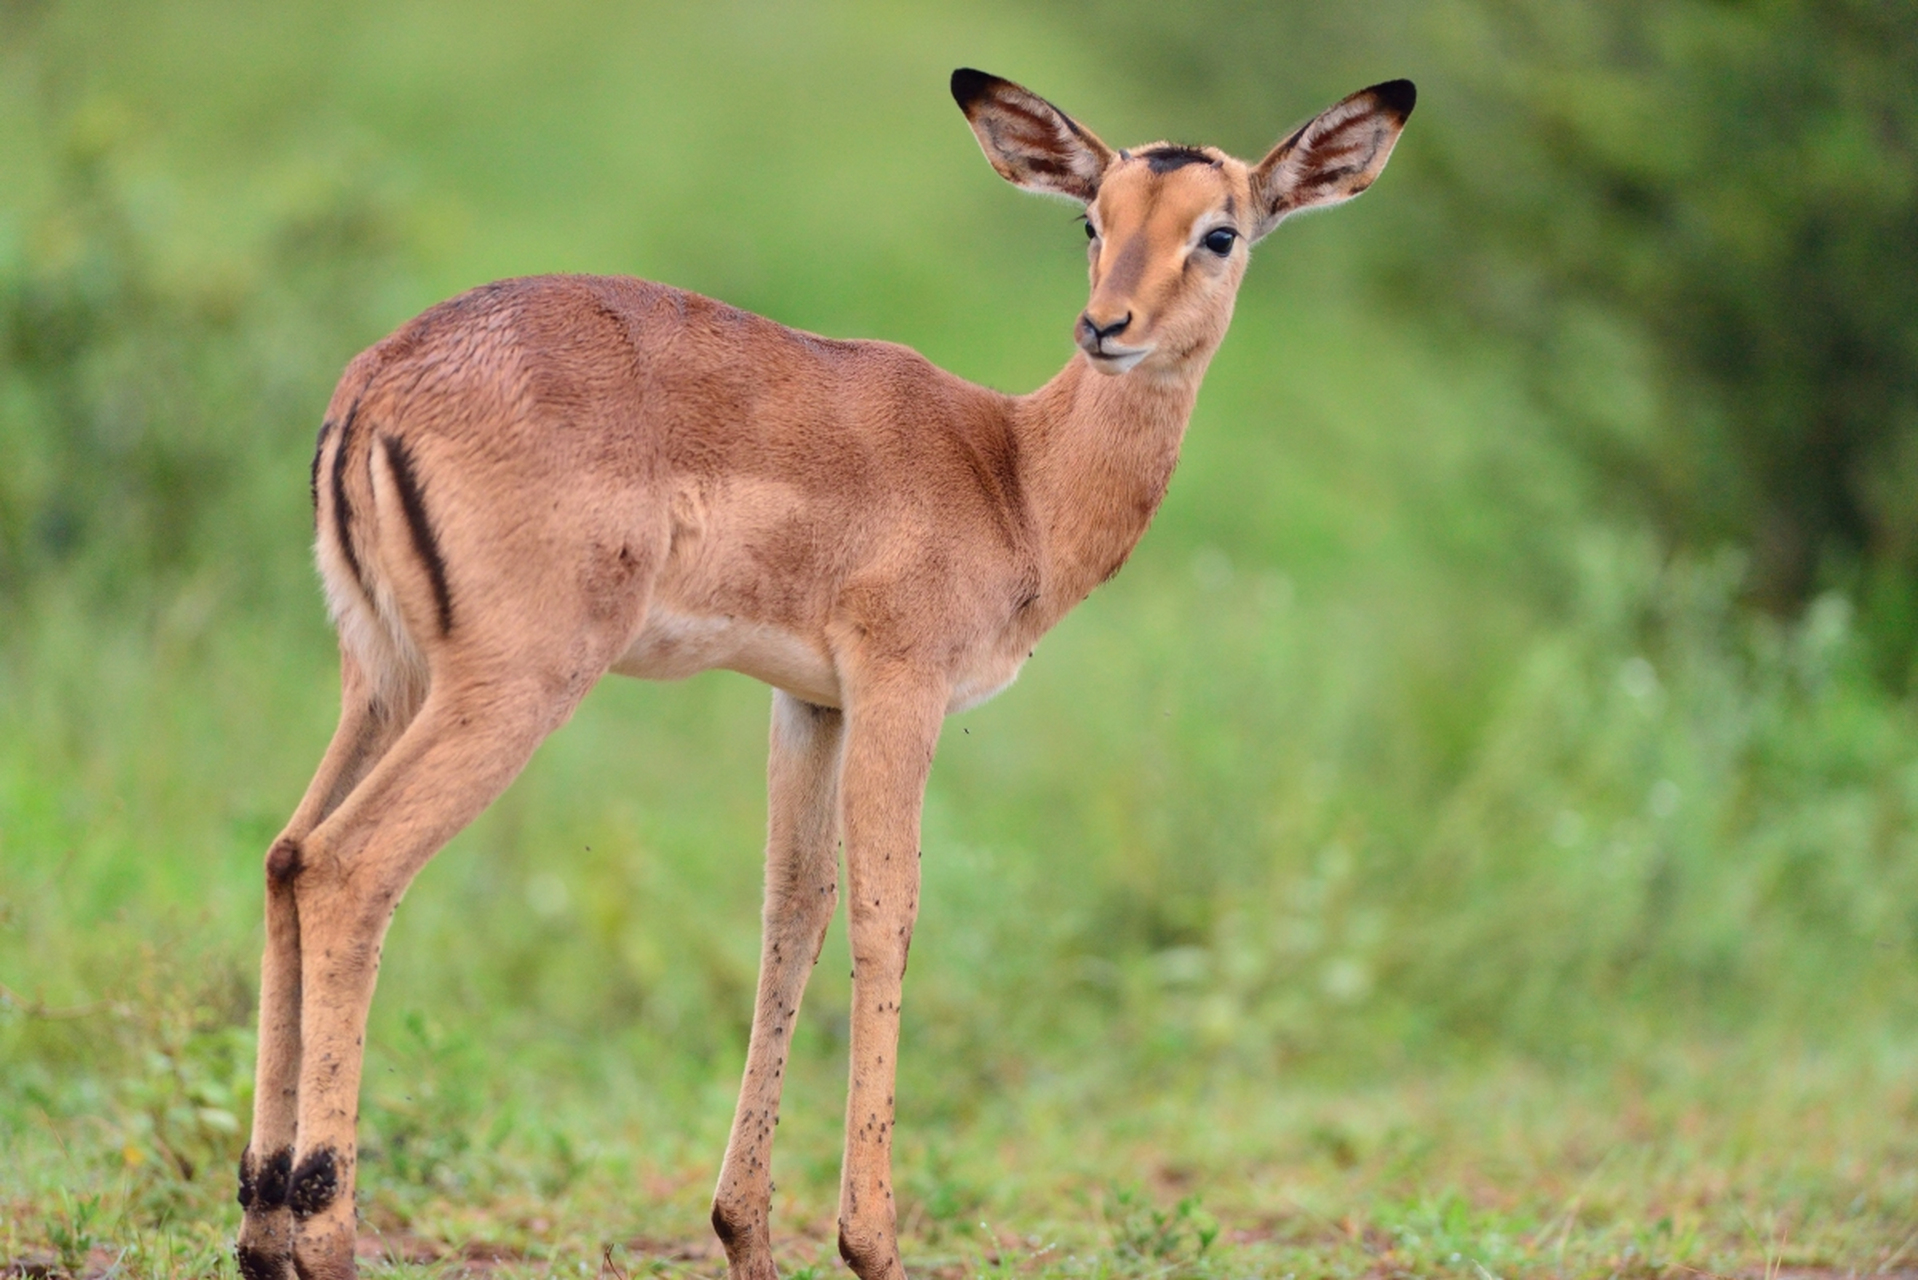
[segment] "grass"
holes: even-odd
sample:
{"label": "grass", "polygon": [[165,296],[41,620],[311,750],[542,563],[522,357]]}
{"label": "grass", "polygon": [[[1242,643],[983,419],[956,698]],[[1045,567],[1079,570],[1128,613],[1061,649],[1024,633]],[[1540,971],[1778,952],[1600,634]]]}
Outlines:
{"label": "grass", "polygon": [[[1734,555],[1674,555],[1608,513],[1594,476],[1521,396],[1509,356],[1433,336],[1362,289],[1378,193],[1263,245],[1164,510],[1128,569],[1051,635],[1015,689],[949,724],[928,798],[924,899],[905,1011],[897,1168],[907,1261],[917,1275],[1888,1275],[1918,1271],[1918,713],[1876,679],[1849,600],[1834,591],[1793,622],[1749,615]],[[752,6],[720,25],[565,5],[538,22],[500,8],[449,31],[424,10],[292,11],[281,25],[210,2],[186,18],[147,8],[48,7],[1,66],[0,159],[22,178],[0,197],[0,296],[11,324],[73,340],[15,343],[0,376],[0,537],[11,539],[0,588],[0,1267],[119,1276],[200,1276],[231,1267],[232,1173],[249,1111],[260,862],[332,727],[332,656],[306,555],[305,454],[329,382],[350,352],[435,297],[496,274],[569,266],[647,273],[834,334],[898,337],[973,378],[1023,389],[1049,374],[1082,291],[1072,225],[998,187],[937,90],[949,66],[974,62],[1023,75],[1133,142],[1202,100],[1168,84],[1125,97],[1037,11],[907,14],[876,5],[833,8],[809,26]],[[719,674],[670,688],[609,681],[494,808],[423,872],[394,923],[369,1039],[363,1195],[370,1275],[717,1273],[705,1215],[742,1058],[756,953],[766,692]],[[848,992],[838,925],[795,1032],[774,1225],[789,1274],[830,1274]]]}
{"label": "grass", "polygon": [[[1145,1088],[1097,1061],[1036,1072],[969,1101],[963,1121],[937,1116],[938,1073],[919,1065],[898,1159],[907,1264],[919,1275],[1769,1275],[1781,1270],[1894,1275],[1908,1255],[1915,1181],[1909,1124],[1918,1110],[1908,1060],[1844,1067],[1820,1056],[1746,1058],[1665,1052],[1634,1065],[1553,1073],[1505,1060],[1444,1066],[1391,1082],[1347,1082],[1309,1071],[1261,1081],[1200,1070],[1163,1073]],[[729,1107],[727,1072],[660,1085],[658,1061],[587,1046],[571,1072],[482,1065],[492,1054],[416,1018],[406,1037],[383,1046],[367,1112],[366,1240],[387,1259],[368,1274],[600,1274],[603,1258],[625,1273],[711,1274],[724,1267],[703,1220]],[[224,1176],[195,1182],[74,1122],[43,1120],[67,1148],[59,1160],[40,1142],[8,1207],[10,1256],[121,1261],[126,1275],[198,1275],[218,1257],[237,1221]],[[832,1269],[837,1068],[817,1035],[790,1090],[775,1212],[784,1265]],[[180,1081],[155,1067],[162,1091]]]}

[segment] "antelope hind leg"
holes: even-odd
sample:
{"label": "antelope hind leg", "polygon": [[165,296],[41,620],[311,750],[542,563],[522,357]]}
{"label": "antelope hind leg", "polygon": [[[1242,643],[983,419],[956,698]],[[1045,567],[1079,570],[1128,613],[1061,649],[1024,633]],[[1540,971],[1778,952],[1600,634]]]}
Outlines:
{"label": "antelope hind leg", "polygon": [[402,893],[425,861],[507,787],[541,740],[569,714],[583,688],[555,704],[552,682],[539,676],[474,679],[436,670],[431,691],[415,720],[349,797],[303,841],[292,887],[300,928],[298,1119],[286,1199],[293,1221],[292,1260],[301,1280],[350,1280],[354,1277],[356,1130],[365,1027],[386,929]]}
{"label": "antelope hind leg", "polygon": [[268,853],[265,865],[265,926],[254,1113],[249,1144],[240,1161],[238,1198],[245,1216],[234,1250],[243,1280],[292,1280],[293,1217],[286,1204],[296,1127],[298,1078],[300,1069],[300,936],[293,884],[299,868],[301,844],[379,760],[411,720],[417,704],[380,708],[357,662],[342,655],[342,711],[339,725],[300,804]]}

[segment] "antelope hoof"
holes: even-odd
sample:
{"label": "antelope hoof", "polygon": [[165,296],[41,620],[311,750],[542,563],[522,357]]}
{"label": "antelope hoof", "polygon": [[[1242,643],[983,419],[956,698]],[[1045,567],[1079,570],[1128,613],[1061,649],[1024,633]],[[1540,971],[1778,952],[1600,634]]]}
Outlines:
{"label": "antelope hoof", "polygon": [[296,1280],[293,1265],[291,1216],[284,1212],[273,1214],[249,1215],[245,1220],[233,1253],[242,1280]]}
{"label": "antelope hoof", "polygon": [[711,1218],[714,1231],[724,1247],[728,1261],[728,1280],[778,1280],[778,1273],[772,1257],[768,1224],[765,1213],[755,1214],[751,1209],[725,1205],[715,1202]]}
{"label": "antelope hoof", "polygon": [[886,1235],[854,1232],[842,1221],[839,1231],[838,1246],[841,1256],[860,1280],[906,1280],[895,1240]]}
{"label": "antelope hoof", "polygon": [[293,1248],[293,1266],[299,1280],[357,1280],[357,1265],[354,1252],[355,1236],[354,1223],[350,1214],[330,1216],[324,1221],[308,1220],[299,1225]]}

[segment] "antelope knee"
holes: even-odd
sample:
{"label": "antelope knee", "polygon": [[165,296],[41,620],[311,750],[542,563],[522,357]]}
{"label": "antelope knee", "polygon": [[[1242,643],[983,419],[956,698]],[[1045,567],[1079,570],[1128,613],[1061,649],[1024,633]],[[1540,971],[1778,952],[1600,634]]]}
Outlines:
{"label": "antelope knee", "polygon": [[836,884],[829,882],[816,888],[799,889],[792,894],[790,900],[793,915],[798,925],[808,937],[817,936],[823,938],[837,907],[838,893]]}
{"label": "antelope knee", "polygon": [[910,914],[900,918],[868,913],[864,918],[854,915],[849,928],[852,957],[858,974],[877,977],[889,975],[904,978],[913,932],[914,922]]}
{"label": "antelope knee", "polygon": [[289,837],[282,836],[273,843],[265,858],[265,874],[269,889],[286,890],[293,887],[304,866],[304,855],[300,842]]}
{"label": "antelope knee", "polygon": [[[388,866],[363,859],[344,861],[317,833],[300,842],[284,841],[275,845],[274,854],[286,847],[296,867],[286,884],[295,899],[303,929],[310,925],[325,929],[344,929],[354,936],[382,932],[397,905],[406,883]],[[271,876],[273,855],[269,855],[269,872]]]}

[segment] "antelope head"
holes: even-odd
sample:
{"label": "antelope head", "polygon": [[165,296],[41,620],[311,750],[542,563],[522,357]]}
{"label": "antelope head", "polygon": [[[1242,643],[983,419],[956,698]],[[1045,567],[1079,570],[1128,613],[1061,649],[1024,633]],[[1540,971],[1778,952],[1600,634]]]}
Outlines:
{"label": "antelope head", "polygon": [[1010,182],[1027,190],[1066,197],[1084,205],[1092,293],[1075,326],[1075,339],[1093,368],[1113,377],[1135,369],[1176,376],[1198,357],[1201,367],[1224,335],[1252,245],[1292,214],[1342,203],[1366,190],[1383,170],[1417,96],[1410,80],[1391,80],[1357,92],[1306,122],[1253,166],[1214,148],[1155,143],[1132,150],[1114,150],[1046,100],[1009,81],[968,68],[952,74],[951,89],[993,167]]}

